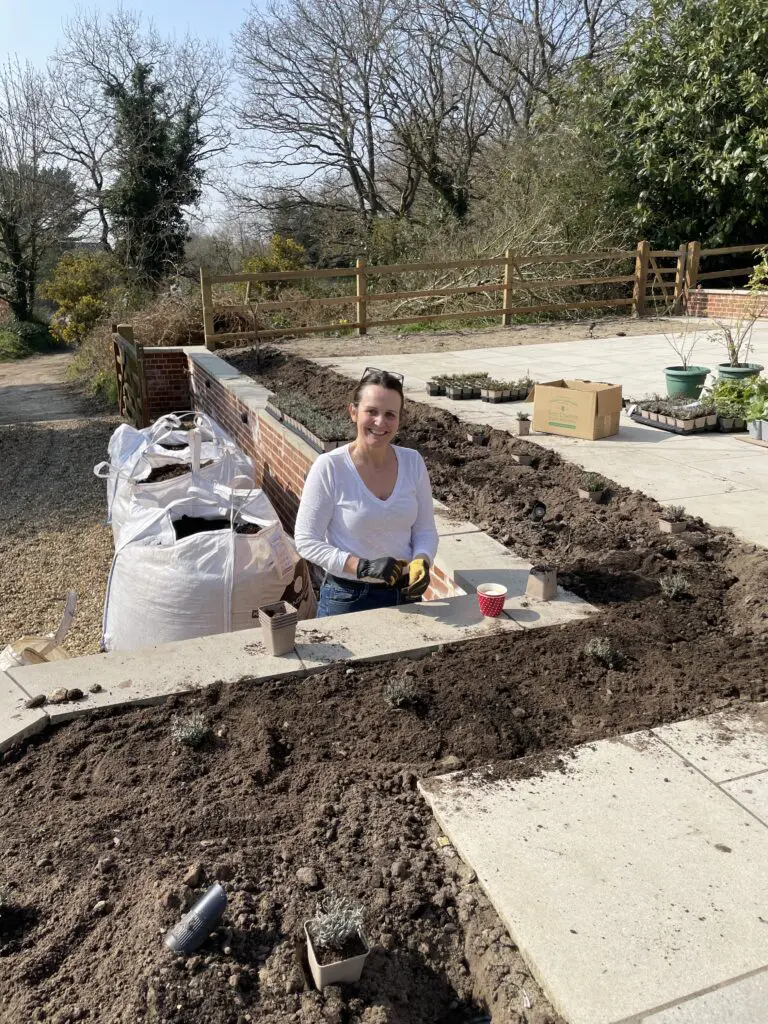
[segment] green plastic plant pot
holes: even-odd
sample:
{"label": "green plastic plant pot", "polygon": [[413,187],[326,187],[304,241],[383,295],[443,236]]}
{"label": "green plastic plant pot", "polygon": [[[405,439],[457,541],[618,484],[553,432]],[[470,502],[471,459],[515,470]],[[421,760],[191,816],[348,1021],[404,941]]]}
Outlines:
{"label": "green plastic plant pot", "polygon": [[757,376],[764,368],[761,364],[753,363],[748,363],[735,366],[728,364],[718,364],[717,368],[719,379],[731,379],[742,380],[753,376]]}
{"label": "green plastic plant pot", "polygon": [[681,366],[665,368],[667,393],[669,397],[684,397],[697,399],[700,395],[710,369],[702,366],[692,366],[685,368]]}

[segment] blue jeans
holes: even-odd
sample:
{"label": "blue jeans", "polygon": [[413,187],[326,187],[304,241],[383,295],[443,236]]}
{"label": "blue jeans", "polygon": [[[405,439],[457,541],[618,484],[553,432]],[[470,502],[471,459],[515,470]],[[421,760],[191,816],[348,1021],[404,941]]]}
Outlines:
{"label": "blue jeans", "polygon": [[317,613],[318,618],[328,616],[395,606],[406,603],[402,589],[327,576],[321,585]]}

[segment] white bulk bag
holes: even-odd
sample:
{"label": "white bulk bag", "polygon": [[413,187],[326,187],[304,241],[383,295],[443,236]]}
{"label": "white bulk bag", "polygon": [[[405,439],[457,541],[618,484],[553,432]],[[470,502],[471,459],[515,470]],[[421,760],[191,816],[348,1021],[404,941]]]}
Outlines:
{"label": "white bulk bag", "polygon": [[[123,540],[114,557],[110,573],[103,622],[103,645],[106,650],[122,650],[258,626],[258,607],[284,598],[287,591],[302,618],[314,617],[316,605],[306,564],[300,559],[265,495],[260,490],[240,491],[217,486],[217,497],[192,496],[175,501],[171,508],[138,508],[123,532]],[[257,522],[261,531],[253,536],[225,530],[197,533],[177,541],[172,520],[181,515],[213,517],[232,516],[233,521]]]}
{"label": "white bulk bag", "polygon": [[[205,414],[195,414],[196,429],[189,431],[177,429],[181,420],[177,414],[169,414],[150,427],[139,430],[124,424],[117,428],[109,442],[109,460],[94,467],[94,474],[107,480],[108,521],[112,525],[115,547],[119,546],[123,527],[132,513],[131,506],[139,495],[155,508],[185,496],[191,487],[219,483],[232,487],[250,487],[254,477],[253,461]],[[191,466],[194,472],[169,480],[146,483],[153,469],[174,464]],[[183,443],[185,447],[177,450],[162,448],[162,442]]]}

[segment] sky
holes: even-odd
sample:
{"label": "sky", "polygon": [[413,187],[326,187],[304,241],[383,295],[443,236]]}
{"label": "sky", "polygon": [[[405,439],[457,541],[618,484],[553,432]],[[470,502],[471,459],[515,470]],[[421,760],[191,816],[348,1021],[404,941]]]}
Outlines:
{"label": "sky", "polygon": [[[118,0],[94,0],[83,2],[75,0],[0,0],[0,61],[4,62],[9,55],[17,54],[22,62],[27,61],[41,67],[61,39],[63,21],[75,14],[78,9],[106,14],[118,7]],[[223,45],[228,43],[231,36],[242,24],[250,7],[250,0],[159,0],[126,0],[123,6],[153,20],[162,35],[175,35],[180,38],[188,33],[204,39],[212,39]]]}

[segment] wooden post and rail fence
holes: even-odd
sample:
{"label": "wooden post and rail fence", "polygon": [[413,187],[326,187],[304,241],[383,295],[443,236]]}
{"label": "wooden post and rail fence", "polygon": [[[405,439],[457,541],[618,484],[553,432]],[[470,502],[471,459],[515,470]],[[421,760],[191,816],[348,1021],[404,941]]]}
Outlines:
{"label": "wooden post and rail fence", "polygon": [[[370,266],[360,257],[354,267],[310,269],[275,272],[211,274],[207,267],[200,268],[205,342],[209,350],[223,344],[283,336],[355,329],[360,337],[373,327],[410,325],[416,323],[500,317],[503,326],[510,326],[515,316],[592,309],[631,307],[634,316],[643,317],[651,312],[672,315],[683,313],[691,292],[704,281],[749,276],[753,265],[701,273],[700,266],[702,259],[761,251],[763,246],[737,246],[703,249],[698,241],[681,244],[678,249],[652,250],[648,241],[640,241],[635,250],[619,249],[595,252],[516,256],[508,249],[503,256],[470,260]],[[488,270],[502,280],[450,287],[395,291],[371,291],[368,284],[377,278],[436,272],[468,272]],[[376,317],[375,303],[429,299],[452,299],[457,296],[486,295],[501,294],[501,306],[444,312],[422,312],[404,316]],[[355,279],[354,292],[338,295],[318,295],[262,300],[252,300],[251,286],[311,282],[325,284],[328,279]],[[355,307],[355,320],[296,326],[256,326],[261,315],[318,307]],[[546,292],[597,286],[624,286],[628,295],[515,305],[514,298],[519,292]],[[589,265],[606,263],[614,267],[627,263],[627,273],[565,277],[539,276],[535,268],[572,264]],[[216,332],[217,314],[236,314],[250,319],[254,329]],[[214,302],[213,286],[245,284],[245,302]]]}

